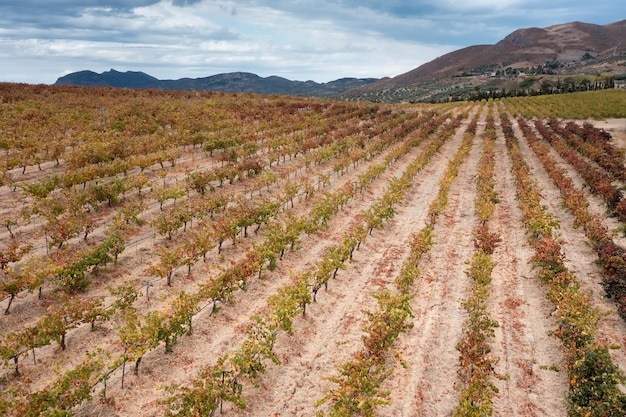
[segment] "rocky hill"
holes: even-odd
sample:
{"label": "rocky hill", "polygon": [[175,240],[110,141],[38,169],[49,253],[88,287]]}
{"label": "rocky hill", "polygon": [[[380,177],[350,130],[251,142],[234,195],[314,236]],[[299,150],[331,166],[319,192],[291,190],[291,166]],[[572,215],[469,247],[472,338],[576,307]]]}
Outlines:
{"label": "rocky hill", "polygon": [[123,88],[149,88],[167,90],[238,92],[323,97],[333,97],[352,89],[378,81],[374,78],[361,79],[357,78],[344,78],[326,83],[319,83],[312,81],[294,81],[276,76],[272,76],[264,78],[252,73],[239,72],[220,74],[202,78],[184,78],[176,80],[160,80],[142,72],[121,72],[111,69],[100,74],[90,71],[75,72],[59,78],[54,85],[59,85],[105,86]]}
{"label": "rocky hill", "polygon": [[381,101],[417,101],[431,99],[441,100],[454,95],[461,95],[481,88],[490,90],[532,85],[537,79],[529,81],[528,77],[536,76],[540,79],[548,79],[552,76],[560,77],[584,74],[595,75],[604,73],[617,75],[626,73],[626,20],[602,26],[578,22],[557,25],[545,28],[533,28],[516,30],[494,45],[479,45],[471,46],[449,53],[410,71],[392,78],[385,78],[347,93],[345,98]]}

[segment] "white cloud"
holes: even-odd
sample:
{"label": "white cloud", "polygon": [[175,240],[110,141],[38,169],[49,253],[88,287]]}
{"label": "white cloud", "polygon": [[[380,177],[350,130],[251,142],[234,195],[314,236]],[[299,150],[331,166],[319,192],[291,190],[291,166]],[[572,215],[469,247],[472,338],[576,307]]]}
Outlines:
{"label": "white cloud", "polygon": [[393,76],[410,70],[452,50],[478,43],[494,43],[519,27],[546,26],[572,20],[601,19],[599,13],[609,10],[601,23],[609,23],[621,2],[610,0],[600,6],[576,0],[558,0],[549,4],[538,0],[429,0],[416,2],[404,0],[217,0],[192,1],[184,0],[131,0],[77,1],[21,0],[9,6],[0,3],[0,58],[11,65],[0,66],[0,80],[51,83],[66,72],[88,69],[100,72],[109,69],[144,71],[159,78],[203,77],[221,72],[248,71],[264,76],[279,75],[293,79],[327,81],[347,76],[372,77]]}

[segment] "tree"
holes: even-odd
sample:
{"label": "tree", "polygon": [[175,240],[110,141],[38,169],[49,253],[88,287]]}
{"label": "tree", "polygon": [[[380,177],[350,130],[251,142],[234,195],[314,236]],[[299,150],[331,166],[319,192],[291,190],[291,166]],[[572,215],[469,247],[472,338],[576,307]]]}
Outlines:
{"label": "tree", "polygon": [[276,182],[277,180],[277,176],[275,172],[270,170],[264,170],[261,174],[262,182],[266,185],[267,189],[268,191],[270,186],[270,185]]}
{"label": "tree", "polygon": [[171,395],[163,401],[168,407],[165,412],[166,417],[184,417],[213,416],[220,404],[217,394],[219,387],[218,380],[212,376],[211,368],[203,368],[193,382],[192,387],[179,386],[174,384],[165,388]]}
{"label": "tree", "polygon": [[179,187],[175,185],[173,186],[160,188],[155,191],[155,196],[157,200],[160,204],[160,210],[163,210],[163,205],[167,200],[172,199],[175,201],[179,198],[185,195],[186,193],[185,189]]}
{"label": "tree", "polygon": [[104,309],[103,300],[98,298],[90,299],[83,299],[79,297],[70,297],[63,295],[58,297],[58,304],[48,307],[46,314],[37,321],[37,326],[42,334],[48,339],[55,340],[60,346],[62,350],[66,349],[65,337],[68,330],[78,327],[82,322],[90,322],[93,328],[97,320],[106,321],[109,317],[109,312]]}
{"label": "tree", "polygon": [[290,202],[291,204],[291,208],[293,208],[294,204],[293,200],[297,195],[299,191],[300,187],[299,184],[295,183],[291,181],[287,181],[284,186],[284,188],[285,200]]}
{"label": "tree", "polygon": [[90,262],[88,248],[79,252],[74,252],[69,250],[65,251],[58,251],[54,253],[54,259],[57,264],[55,275],[55,282],[69,292],[73,293],[85,290],[91,282],[91,278],[87,275],[87,268],[92,265]]}
{"label": "tree", "polygon": [[181,264],[187,265],[187,274],[191,276],[191,269],[196,262],[197,262],[200,255],[200,251],[197,245],[197,241],[193,236],[184,240],[182,245],[178,248],[178,252],[181,258]]}
{"label": "tree", "polygon": [[[293,217],[289,213],[282,229],[282,242],[286,248],[287,244],[292,252],[299,238],[301,233],[305,231],[307,227],[307,219],[303,217]],[[281,258],[282,260],[282,253]]]}
{"label": "tree", "polygon": [[236,219],[230,217],[224,216],[218,220],[213,224],[214,234],[218,242],[218,253],[221,253],[222,245],[225,240],[229,238],[233,238],[233,245],[235,245],[237,236],[239,233],[239,227]]}
{"label": "tree", "polygon": [[183,224],[180,217],[170,212],[162,212],[157,215],[157,217],[152,220],[151,224],[157,231],[161,236],[166,236],[168,240],[172,240],[173,235]]}
{"label": "tree", "polygon": [[116,204],[120,201],[120,198],[127,189],[127,178],[114,178],[113,180],[105,182],[99,182],[97,181],[90,186],[88,192],[93,200],[96,202],[107,202],[108,206],[110,207]]}
{"label": "tree", "polygon": [[97,298],[86,299],[82,299],[83,307],[82,321],[90,324],[91,330],[95,330],[96,322],[105,322],[109,320],[111,316],[112,312],[104,306],[103,298]]}
{"label": "tree", "polygon": [[365,219],[367,224],[368,232],[368,234],[372,234],[374,228],[376,228],[382,225],[383,221],[383,220],[379,215],[374,209],[371,208],[364,212]]}
{"label": "tree", "polygon": [[21,351],[23,348],[20,338],[20,334],[17,332],[10,332],[3,337],[0,341],[0,358],[2,358],[5,368],[11,360],[14,362],[14,373],[16,376],[20,376],[19,365],[19,358],[22,353]]}
{"label": "tree", "polygon": [[253,207],[251,207],[247,200],[242,197],[237,199],[239,205],[232,217],[236,219],[236,225],[237,229],[242,229],[245,237],[247,237],[247,229],[255,223],[256,219],[256,215]]}
{"label": "tree", "polygon": [[245,408],[245,403],[242,394],[242,385],[237,382],[237,378],[234,373],[226,370],[223,365],[226,358],[222,357],[215,366],[201,368],[191,387],[172,385],[165,388],[172,395],[163,401],[168,407],[165,413],[166,417],[186,417],[209,416],[213,415],[217,409],[221,407],[223,401],[229,401],[241,409]]}
{"label": "tree", "polygon": [[265,200],[258,203],[254,209],[252,215],[254,218],[254,223],[258,224],[254,232],[257,232],[263,224],[267,225],[270,219],[276,215],[280,206],[279,202],[268,201],[270,200]]}
{"label": "tree", "polygon": [[50,387],[45,388],[32,394],[28,397],[28,401],[20,404],[16,411],[18,415],[31,416],[70,416],[72,408],[91,398],[92,389],[97,381],[104,366],[104,354],[101,350],[92,354],[88,354],[84,361],[76,367],[59,376]]}
{"label": "tree", "polygon": [[327,251],[327,257],[328,261],[333,269],[332,278],[335,279],[339,269],[344,269],[346,268],[344,263],[348,256],[345,252],[342,246],[331,246]]}
{"label": "tree", "polygon": [[83,228],[82,222],[75,216],[68,216],[58,217],[56,216],[47,218],[47,224],[43,227],[49,240],[49,244],[51,248],[56,246],[59,250],[69,239],[77,237]]}
{"label": "tree", "polygon": [[37,326],[48,340],[54,340],[58,343],[62,350],[66,349],[65,337],[68,330],[77,326],[78,323],[70,321],[66,315],[64,310],[56,306],[50,306],[47,311],[46,314],[37,321]]}
{"label": "tree", "polygon": [[109,255],[113,256],[113,258],[116,262],[118,260],[118,256],[124,251],[126,247],[125,245],[126,243],[121,233],[119,226],[114,223],[105,242],[102,243],[102,247],[106,252]]}
{"label": "tree", "polygon": [[147,208],[143,201],[137,198],[121,207],[117,213],[116,217],[120,222],[124,222],[127,226],[133,223],[139,226],[143,225],[144,222],[145,221],[138,216]]}
{"label": "tree", "polygon": [[197,171],[192,173],[188,177],[188,186],[203,196],[206,194],[207,189],[214,190],[210,183],[211,181],[215,179],[215,174],[211,171]]}
{"label": "tree", "polygon": [[8,315],[12,303],[17,295],[21,291],[29,285],[31,278],[28,274],[22,273],[20,271],[9,268],[4,268],[0,273],[0,294],[5,294],[9,295],[9,301],[4,313]]}
{"label": "tree", "polygon": [[51,280],[56,277],[61,266],[51,257],[34,257],[29,259],[21,264],[21,273],[30,277],[28,281],[28,288],[30,292],[38,288],[38,298],[42,299],[42,285],[43,283]]}
{"label": "tree", "polygon": [[44,346],[50,343],[46,336],[41,333],[40,329],[36,326],[30,326],[22,329],[19,331],[20,342],[22,346],[26,351],[30,350],[32,354],[33,364],[37,365],[36,364],[35,348]]}
{"label": "tree", "polygon": [[4,226],[5,226],[9,233],[12,239],[16,238],[15,237],[15,235],[12,230],[12,227],[17,225],[18,224],[17,220],[10,218],[5,218],[3,221]]}
{"label": "tree", "polygon": [[150,186],[150,182],[147,176],[143,174],[139,174],[132,177],[128,180],[128,185],[127,185],[129,190],[133,189],[137,189],[137,195],[141,197],[142,193],[142,189],[145,187]]}
{"label": "tree", "polygon": [[206,261],[206,257],[207,253],[215,247],[215,243],[213,239],[213,236],[207,225],[202,227],[202,228],[194,230],[191,235],[190,239],[194,240],[194,246],[196,247],[196,251],[198,255],[202,255],[204,261]]}
{"label": "tree", "polygon": [[165,310],[153,311],[149,312],[145,317],[145,327],[150,335],[156,335],[157,340],[165,342],[165,352],[170,353],[177,341],[178,337],[186,333],[191,335],[192,329],[192,317],[199,311],[196,298],[181,291],[173,301]]}
{"label": "tree", "polygon": [[109,293],[116,298],[111,307],[111,308],[115,313],[123,316],[126,311],[131,311],[134,309],[133,304],[137,299],[139,295],[138,291],[133,284],[129,283],[130,284],[123,284],[117,287],[113,288],[109,287]]}
{"label": "tree", "polygon": [[31,183],[26,183],[19,185],[22,189],[34,197],[38,198],[43,199],[47,198],[49,194],[57,188],[60,184],[60,179],[56,174],[51,176],[46,176],[40,179],[39,181]]}
{"label": "tree", "polygon": [[306,305],[311,303],[311,293],[309,287],[309,276],[305,274],[297,278],[294,284],[288,285],[280,289],[278,294],[271,296],[267,302],[271,310],[271,319],[275,322],[276,326],[287,333],[292,334],[292,321],[301,311],[304,316],[306,309]]}
{"label": "tree", "polygon": [[[315,406],[320,406],[328,401],[332,402],[329,417],[344,417],[358,415],[369,417],[374,417],[376,406],[389,404],[389,391],[380,391],[380,386],[391,373],[391,369],[386,370],[384,366],[376,361],[375,358],[369,358],[359,354],[353,361],[338,365],[340,375],[325,378],[339,385],[338,389],[332,391],[317,402]],[[324,415],[322,412],[317,415]]]}
{"label": "tree", "polygon": [[4,313],[9,315],[9,309],[13,301],[19,292],[27,286],[29,282],[29,278],[27,274],[22,274],[19,269],[9,267],[9,264],[19,262],[25,254],[30,251],[31,245],[20,246],[13,238],[8,245],[0,251],[0,294],[4,293],[9,295],[9,304]]}
{"label": "tree", "polygon": [[171,286],[171,278],[174,271],[178,264],[180,254],[177,248],[171,249],[164,245],[161,245],[156,251],[157,255],[159,258],[159,263],[155,265],[151,265],[147,270],[147,272],[161,278],[166,278],[168,286]]}
{"label": "tree", "polygon": [[126,309],[122,311],[122,317],[124,323],[119,330],[119,337],[124,347],[123,361],[122,368],[123,366],[122,388],[126,361],[131,360],[135,362],[134,373],[136,377],[139,373],[139,369],[142,358],[147,352],[157,347],[159,342],[158,333],[159,328],[158,313],[154,313],[156,320],[152,319],[149,323],[147,315],[143,324],[134,309]]}
{"label": "tree", "polygon": [[322,286],[327,287],[331,276],[335,267],[333,265],[328,258],[323,258],[318,264],[313,275],[312,285],[313,301],[316,302],[316,297],[317,293]]}
{"label": "tree", "polygon": [[276,364],[280,363],[279,359],[273,351],[273,347],[277,336],[276,327],[266,315],[252,317],[252,322],[246,331],[247,337],[241,348],[231,354],[228,359],[232,365],[235,372],[241,374],[245,375],[254,381],[259,374],[265,372],[266,368],[265,360],[269,359]]}
{"label": "tree", "polygon": [[197,297],[190,295],[183,291],[180,291],[170,305],[172,312],[170,319],[171,322],[176,323],[176,329],[180,328],[182,332],[186,325],[185,333],[190,336],[193,332],[192,321],[193,316],[199,312],[200,310]]}

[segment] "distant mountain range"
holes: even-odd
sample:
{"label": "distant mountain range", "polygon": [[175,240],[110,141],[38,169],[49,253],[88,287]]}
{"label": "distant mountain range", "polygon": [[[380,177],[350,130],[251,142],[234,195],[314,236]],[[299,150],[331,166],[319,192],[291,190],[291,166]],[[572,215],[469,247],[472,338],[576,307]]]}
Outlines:
{"label": "distant mountain range", "polygon": [[612,77],[619,79],[626,78],[626,20],[607,25],[598,25],[579,22],[566,23],[545,28],[533,28],[516,30],[494,45],[480,45],[470,46],[444,55],[401,75],[379,79],[369,78],[344,78],[326,83],[317,83],[313,81],[293,81],[275,76],[263,78],[251,73],[239,72],[220,74],[203,78],[185,78],[177,80],[160,80],[141,72],[120,72],[112,70],[100,74],[90,71],[81,71],[59,78],[54,84],[135,88],[151,88],[169,90],[243,92],[341,98],[347,100],[362,100],[387,102],[410,101],[440,101],[469,98],[478,91],[488,91],[544,88],[547,83],[559,84],[576,75],[579,83],[581,75],[591,78]]}
{"label": "distant mountain range", "polygon": [[375,82],[377,78],[344,78],[326,83],[319,83],[312,81],[294,81],[276,76],[272,76],[264,78],[252,73],[238,72],[219,74],[202,78],[184,78],[176,80],[161,80],[142,72],[121,72],[111,69],[100,74],[90,71],[82,71],[69,74],[57,79],[55,85],[103,86],[122,88],[156,89],[169,90],[235,92],[323,97],[335,97],[349,90]]}

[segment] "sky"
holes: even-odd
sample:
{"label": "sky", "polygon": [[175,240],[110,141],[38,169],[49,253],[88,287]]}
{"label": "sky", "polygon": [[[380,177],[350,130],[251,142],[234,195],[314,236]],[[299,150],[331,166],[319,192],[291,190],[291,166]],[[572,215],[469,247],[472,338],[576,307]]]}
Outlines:
{"label": "sky", "polygon": [[377,78],[402,74],[451,51],[476,44],[494,44],[516,29],[547,26],[575,21],[604,25],[625,19],[623,0],[413,0],[98,0],[0,0],[0,81],[36,84],[53,84],[58,77],[81,70],[91,70],[99,73],[113,69],[120,71],[142,71],[160,79],[195,78],[236,71],[252,72],[264,77],[278,75],[292,80],[326,82],[344,77]]}

